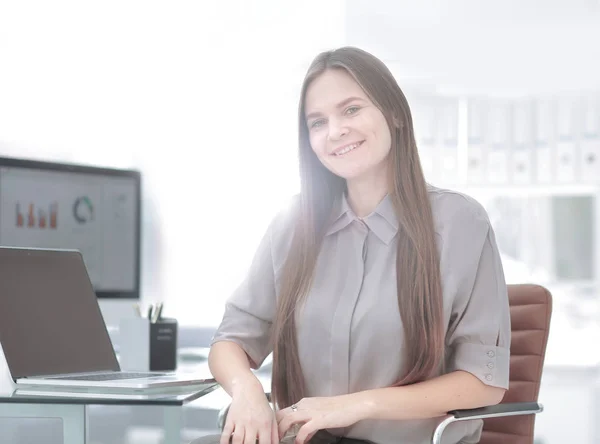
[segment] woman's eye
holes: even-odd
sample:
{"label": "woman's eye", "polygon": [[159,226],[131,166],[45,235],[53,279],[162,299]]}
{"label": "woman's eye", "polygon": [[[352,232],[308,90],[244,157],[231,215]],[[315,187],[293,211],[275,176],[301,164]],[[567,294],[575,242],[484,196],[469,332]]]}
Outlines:
{"label": "woman's eye", "polygon": [[359,111],[360,108],[357,106],[352,106],[348,108],[347,107],[346,114],[354,114]]}
{"label": "woman's eye", "polygon": [[313,128],[317,128],[323,125],[324,123],[325,122],[321,119],[319,120],[317,120],[311,123],[310,127]]}

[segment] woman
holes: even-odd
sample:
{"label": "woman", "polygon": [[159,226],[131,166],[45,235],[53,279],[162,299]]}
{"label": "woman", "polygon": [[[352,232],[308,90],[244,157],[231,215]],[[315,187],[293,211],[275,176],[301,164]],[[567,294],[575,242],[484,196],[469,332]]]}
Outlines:
{"label": "woman", "polygon": [[[276,217],[261,242],[246,280],[231,297],[213,343],[209,359],[211,372],[233,399],[220,442],[274,444],[292,429],[297,443],[350,438],[378,443],[429,443],[440,416],[453,409],[474,408],[500,402],[508,385],[510,328],[507,292],[494,235],[485,210],[470,197],[426,185],[419,160],[409,105],[386,65],[371,55],[357,48],[343,48],[318,55],[309,69],[302,90],[299,115],[301,193],[292,208]],[[476,443],[479,439],[482,423],[458,423],[444,432],[445,443]],[[251,368],[258,368],[271,350],[273,354],[272,394],[277,413],[271,409]]]}

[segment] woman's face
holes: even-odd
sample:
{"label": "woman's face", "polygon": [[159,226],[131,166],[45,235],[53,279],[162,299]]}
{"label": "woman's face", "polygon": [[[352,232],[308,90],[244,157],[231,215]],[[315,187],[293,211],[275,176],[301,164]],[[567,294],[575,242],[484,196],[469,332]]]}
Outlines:
{"label": "woman's face", "polygon": [[374,175],[385,174],[385,167],[391,146],[391,133],[384,115],[371,101],[356,81],[344,69],[328,70],[312,81],[307,89],[305,99],[305,115],[311,147],[323,165],[333,173],[347,180],[359,180]]}

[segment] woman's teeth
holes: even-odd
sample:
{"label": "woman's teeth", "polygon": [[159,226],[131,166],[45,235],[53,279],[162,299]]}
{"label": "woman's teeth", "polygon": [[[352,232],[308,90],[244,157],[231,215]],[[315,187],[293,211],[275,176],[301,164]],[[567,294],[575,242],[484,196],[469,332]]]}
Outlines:
{"label": "woman's teeth", "polygon": [[337,156],[343,155],[353,150],[359,146],[363,142],[361,142],[348,146],[341,150],[335,153],[336,157]]}

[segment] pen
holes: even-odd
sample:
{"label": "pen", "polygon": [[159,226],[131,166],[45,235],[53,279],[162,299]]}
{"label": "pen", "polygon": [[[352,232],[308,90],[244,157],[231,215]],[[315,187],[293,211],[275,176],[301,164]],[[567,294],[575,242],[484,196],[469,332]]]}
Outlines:
{"label": "pen", "polygon": [[156,323],[161,317],[161,315],[163,307],[163,303],[161,302],[159,302],[156,306],[152,320],[152,323]]}
{"label": "pen", "polygon": [[154,304],[150,304],[148,308],[147,315],[148,320],[151,320],[153,315],[154,308]]}
{"label": "pen", "polygon": [[142,315],[140,305],[141,304],[137,303],[133,305],[134,310],[137,315],[137,316],[142,317]]}

